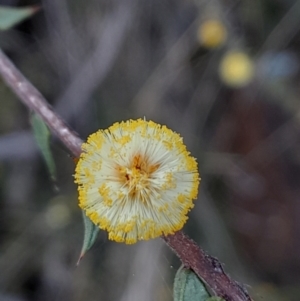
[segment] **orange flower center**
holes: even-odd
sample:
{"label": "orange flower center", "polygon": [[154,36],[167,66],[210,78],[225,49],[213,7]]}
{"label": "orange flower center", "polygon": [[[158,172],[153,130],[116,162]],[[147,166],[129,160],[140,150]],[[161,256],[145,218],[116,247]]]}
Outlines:
{"label": "orange flower center", "polygon": [[119,166],[115,169],[117,169],[118,177],[123,184],[128,188],[129,195],[139,198],[141,201],[145,202],[148,194],[151,178],[153,174],[160,166],[160,164],[150,164],[148,158],[140,154],[136,154],[133,158],[131,162],[128,167]]}

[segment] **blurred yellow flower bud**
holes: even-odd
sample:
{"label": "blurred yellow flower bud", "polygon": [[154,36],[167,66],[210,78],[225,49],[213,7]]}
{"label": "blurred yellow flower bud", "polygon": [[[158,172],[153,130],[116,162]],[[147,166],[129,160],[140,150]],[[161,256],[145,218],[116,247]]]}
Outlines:
{"label": "blurred yellow flower bud", "polygon": [[242,51],[234,50],[235,51],[230,51],[225,54],[221,61],[219,69],[219,73],[222,81],[227,85],[233,87],[242,87],[248,84],[253,79],[254,73],[254,66],[252,61],[248,55]]}
{"label": "blurred yellow flower bud", "polygon": [[221,46],[225,41],[227,37],[227,31],[224,25],[221,21],[212,19],[206,21],[201,24],[198,30],[198,39],[199,41],[202,45],[203,46],[207,48],[215,48]]}

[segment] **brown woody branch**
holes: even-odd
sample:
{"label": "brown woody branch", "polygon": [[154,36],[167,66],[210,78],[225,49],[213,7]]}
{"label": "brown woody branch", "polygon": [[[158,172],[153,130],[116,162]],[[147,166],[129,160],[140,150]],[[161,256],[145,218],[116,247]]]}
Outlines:
{"label": "brown woody branch", "polygon": [[[228,301],[252,301],[246,290],[228,276],[224,271],[219,261],[207,254],[192,240],[185,235],[182,231],[178,231],[175,235],[170,235],[163,238],[167,244],[176,254],[185,266],[192,269],[208,286],[212,293]],[[77,158],[80,154],[82,141],[65,123],[58,115],[54,113],[50,106],[41,94],[21,73],[12,63],[0,49],[0,73],[3,79],[12,90],[26,106],[39,115],[52,131]]]}
{"label": "brown woody branch", "polygon": [[188,268],[192,269],[207,286],[212,293],[228,301],[250,301],[252,300],[245,288],[244,288],[237,282],[232,279],[225,273],[221,264],[217,259],[207,254],[191,239],[185,235],[181,230],[172,235],[163,237],[167,244],[180,259],[183,265]]}

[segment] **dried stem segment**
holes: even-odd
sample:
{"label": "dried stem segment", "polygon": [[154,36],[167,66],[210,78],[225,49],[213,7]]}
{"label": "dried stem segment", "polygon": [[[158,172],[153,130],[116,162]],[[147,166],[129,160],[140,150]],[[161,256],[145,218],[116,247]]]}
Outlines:
{"label": "dried stem segment", "polygon": [[2,77],[7,84],[14,92],[26,106],[39,115],[52,131],[65,145],[73,154],[74,156],[78,157],[81,152],[81,147],[82,141],[77,137],[75,133],[71,131],[61,118],[55,114],[52,110],[50,106],[45,99],[41,94],[20,72],[12,63],[0,49],[0,73]]}

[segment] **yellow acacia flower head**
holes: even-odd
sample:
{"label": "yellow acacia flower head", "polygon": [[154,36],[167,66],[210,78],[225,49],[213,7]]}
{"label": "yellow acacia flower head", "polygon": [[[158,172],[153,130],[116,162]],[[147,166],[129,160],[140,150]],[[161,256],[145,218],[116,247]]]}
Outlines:
{"label": "yellow acacia flower head", "polygon": [[223,45],[227,38],[227,31],[225,26],[220,20],[216,19],[210,19],[205,21],[199,26],[197,34],[198,39],[203,46],[207,48],[215,48],[220,46]]}
{"label": "yellow acacia flower head", "polygon": [[231,50],[225,54],[221,61],[219,68],[219,73],[222,80],[226,85],[237,88],[245,86],[250,83],[254,76],[254,65],[251,59],[246,53],[239,50]]}
{"label": "yellow acacia flower head", "polygon": [[180,136],[166,127],[147,120],[138,119],[114,124],[106,130],[100,130],[90,135],[87,141],[82,147],[83,151],[78,161],[75,173],[75,181],[78,185],[79,197],[79,205],[90,219],[102,229],[107,230],[109,234],[109,239],[130,244],[164,235],[172,234],[182,228],[187,219],[187,213],[193,206],[193,201],[197,196],[200,178],[197,169],[197,162],[186,149]]}

